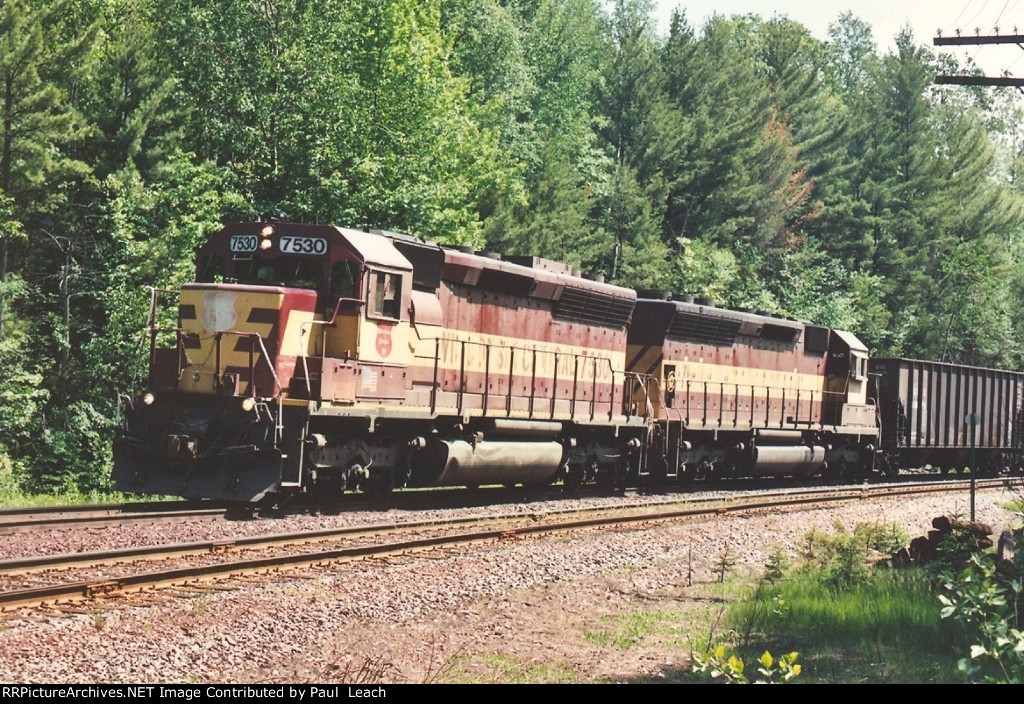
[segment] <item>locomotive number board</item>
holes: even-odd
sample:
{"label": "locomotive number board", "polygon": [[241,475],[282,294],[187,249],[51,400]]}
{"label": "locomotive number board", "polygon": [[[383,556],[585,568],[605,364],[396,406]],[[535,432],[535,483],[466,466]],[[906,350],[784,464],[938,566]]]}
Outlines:
{"label": "locomotive number board", "polygon": [[258,247],[258,237],[255,235],[233,235],[230,239],[230,251],[233,253],[252,253],[256,251]]}
{"label": "locomotive number board", "polygon": [[328,246],[326,238],[282,236],[279,241],[279,248],[282,253],[290,254],[309,255],[319,256],[327,253]]}

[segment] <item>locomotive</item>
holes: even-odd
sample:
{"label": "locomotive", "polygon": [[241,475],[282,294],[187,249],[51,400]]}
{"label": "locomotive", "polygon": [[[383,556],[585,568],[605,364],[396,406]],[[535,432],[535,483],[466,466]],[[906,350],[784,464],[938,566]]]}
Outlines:
{"label": "locomotive", "polygon": [[861,475],[876,468],[882,423],[878,404],[869,387],[868,349],[851,333],[763,313],[717,308],[708,301],[623,288],[546,259],[473,252],[390,232],[280,221],[227,224],[197,250],[195,281],[176,291],[153,290],[149,320],[147,384],[126,408],[124,430],[114,443],[113,483],[119,491],[243,502],[278,502],[302,494],[330,501],[355,488],[379,497],[396,488],[562,483],[572,490],[589,481],[610,487],[712,476]]}

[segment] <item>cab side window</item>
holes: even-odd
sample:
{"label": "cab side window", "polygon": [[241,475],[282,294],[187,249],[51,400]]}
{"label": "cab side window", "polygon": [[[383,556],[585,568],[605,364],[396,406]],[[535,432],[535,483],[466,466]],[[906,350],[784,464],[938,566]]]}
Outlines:
{"label": "cab side window", "polygon": [[401,275],[382,272],[375,272],[373,276],[374,300],[373,313],[377,315],[396,319],[400,318],[401,304],[402,279]]}
{"label": "cab side window", "polygon": [[856,380],[862,380],[867,378],[867,357],[856,353],[852,353],[850,361],[850,377]]}
{"label": "cab side window", "polygon": [[225,266],[224,260],[215,255],[209,255],[199,261],[196,281],[200,283],[220,283],[224,282]]}

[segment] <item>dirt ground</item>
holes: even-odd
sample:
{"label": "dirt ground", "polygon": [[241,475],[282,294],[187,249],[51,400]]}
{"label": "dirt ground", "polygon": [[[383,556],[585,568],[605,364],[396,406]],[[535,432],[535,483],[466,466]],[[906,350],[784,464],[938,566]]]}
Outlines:
{"label": "dirt ground", "polygon": [[[652,682],[676,679],[690,671],[689,652],[704,639],[724,608],[723,600],[705,595],[721,585],[701,584],[690,587],[674,583],[677,570],[647,568],[637,571],[625,571],[475,600],[455,612],[401,624],[360,623],[349,628],[334,641],[332,651],[325,654],[326,668],[297,667],[294,672],[298,680],[314,681],[434,683],[466,682],[479,683],[553,682],[558,683],[612,682]],[[642,572],[646,586],[638,591],[636,578]],[[368,644],[375,644],[372,653],[362,654]],[[670,572],[659,579],[653,572]]]}

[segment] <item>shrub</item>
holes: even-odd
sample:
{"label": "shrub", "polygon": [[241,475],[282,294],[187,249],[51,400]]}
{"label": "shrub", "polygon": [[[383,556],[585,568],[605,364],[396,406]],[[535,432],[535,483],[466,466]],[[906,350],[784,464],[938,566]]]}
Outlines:
{"label": "shrub", "polygon": [[1002,571],[996,569],[991,555],[975,553],[961,572],[946,572],[941,578],[939,599],[942,605],[941,616],[958,624],[970,655],[959,660],[958,669],[968,681],[992,683],[1024,683],[1024,631],[1021,627],[1024,587],[1022,581],[1024,562],[1024,551],[1019,551],[1022,557],[1016,557],[1009,569]]}

